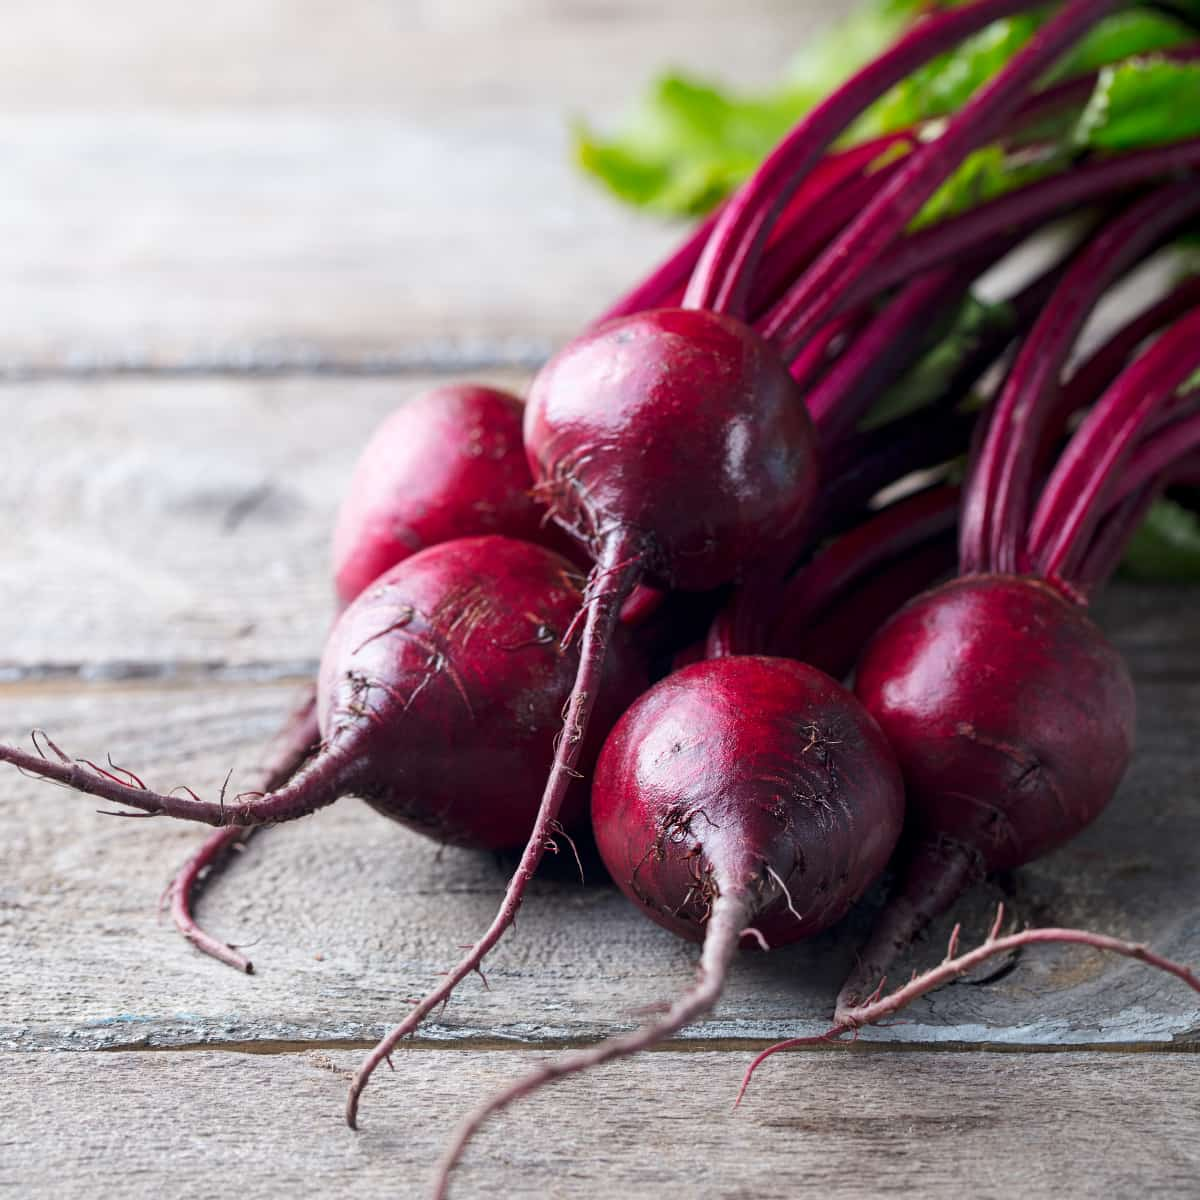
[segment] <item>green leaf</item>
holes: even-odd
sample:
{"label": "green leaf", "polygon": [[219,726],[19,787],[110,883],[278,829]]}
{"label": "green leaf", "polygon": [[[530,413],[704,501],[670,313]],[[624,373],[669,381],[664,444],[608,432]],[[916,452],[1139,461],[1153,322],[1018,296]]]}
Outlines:
{"label": "green leaf", "polygon": [[1066,163],[1066,157],[1059,152],[1025,158],[1009,155],[1000,146],[987,146],[971,154],[934,194],[913,223],[915,229],[956,215],[1012,190],[1058,172]]}
{"label": "green leaf", "polygon": [[673,72],[661,77],[627,115],[613,138],[601,138],[581,124],[574,129],[574,151],[579,164],[624,201],[664,214],[694,215],[707,211],[748,176],[797,120],[854,72],[888,46],[924,7],[924,0],[875,0],[814,41],[795,57],[781,86],[757,95],[744,95]]}
{"label": "green leaf", "polygon": [[982,338],[998,329],[1012,329],[1015,323],[1015,314],[1011,306],[1003,302],[989,303],[968,295],[951,318],[931,331],[932,345],[910,369],[887,389],[860,424],[862,431],[874,429],[918,410],[942,398],[957,372]]}
{"label": "green leaf", "polygon": [[1179,19],[1147,7],[1133,7],[1109,16],[1098,24],[1079,42],[1058,67],[1056,75],[1064,77],[1087,73],[1129,57],[1149,54],[1185,44],[1195,38],[1195,32]]}
{"label": "green leaf", "polygon": [[1200,134],[1200,63],[1175,61],[1157,57],[1142,57],[1102,69],[1091,97],[1077,124],[1074,137],[1077,144],[1107,151],[1118,151],[1174,141]]}
{"label": "green leaf", "polygon": [[1129,545],[1122,566],[1126,573],[1142,580],[1200,582],[1200,515],[1169,499],[1162,499],[1155,503]]}
{"label": "green leaf", "polygon": [[[575,155],[581,166],[624,201],[663,214],[692,216],[708,211],[747,177],[795,122],[866,62],[871,61],[929,7],[928,0],[877,0],[855,9],[835,27],[812,40],[794,58],[780,84],[757,94],[743,94],[675,72],[662,76],[628,114],[613,137],[600,137],[582,125],[575,128]],[[847,135],[849,140],[948,115],[1010,59],[1044,18],[1024,15],[999,21],[918,71],[881,100]],[[1060,66],[1058,74],[1076,74],[1136,54],[1144,54],[1179,44],[1193,37],[1183,22],[1139,5],[1113,15],[1097,25]],[[961,180],[949,190],[967,197]]]}
{"label": "green leaf", "polygon": [[928,119],[945,116],[957,110],[981,84],[997,73],[1029,39],[1040,23],[1040,18],[1027,14],[995,22],[966,40],[953,52],[940,56],[916,71],[883,98],[864,122],[868,131],[881,133],[901,129]]}

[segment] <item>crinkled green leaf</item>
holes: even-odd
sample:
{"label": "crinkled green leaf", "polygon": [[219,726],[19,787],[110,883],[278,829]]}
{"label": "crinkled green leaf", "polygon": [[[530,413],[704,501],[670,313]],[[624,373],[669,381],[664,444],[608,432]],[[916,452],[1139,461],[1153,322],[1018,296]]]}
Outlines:
{"label": "crinkled green leaf", "polygon": [[1102,69],[1091,97],[1077,124],[1074,137],[1077,143],[1094,149],[1120,151],[1178,140],[1200,134],[1200,63],[1174,61],[1159,57],[1139,57]]}
{"label": "crinkled green leaf", "polygon": [[1129,545],[1122,566],[1128,574],[1144,580],[1200,582],[1200,515],[1172,500],[1162,499],[1155,503]]}

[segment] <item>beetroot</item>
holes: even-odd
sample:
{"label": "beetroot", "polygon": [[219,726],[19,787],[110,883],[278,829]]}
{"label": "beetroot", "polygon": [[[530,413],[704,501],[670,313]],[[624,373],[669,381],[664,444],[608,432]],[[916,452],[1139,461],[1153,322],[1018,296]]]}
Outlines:
{"label": "beetroot", "polygon": [[[1063,403],[1062,369],[1079,330],[1102,292],[1147,250],[1200,209],[1200,194],[1187,183],[1169,186],[1131,206],[1079,252],[1025,343],[1001,392],[964,494],[960,547],[961,578],[912,602],[879,631],[860,661],[855,691],[889,736],[905,775],[914,845],[895,899],[885,911],[838,999],[835,1021],[841,1023],[874,991],[894,957],[977,876],[1030,862],[1065,842],[1089,824],[1110,801],[1133,753],[1135,696],[1124,662],[1083,611],[1089,588],[1103,579],[1096,555],[1111,569],[1120,553],[1108,521],[1127,534],[1130,496],[1121,490],[1123,470],[1140,446],[1151,447],[1172,415],[1188,404],[1176,395],[1200,364],[1200,308],[1183,317],[1119,375],[1088,413],[1044,484],[1038,463],[1049,434],[1069,415]],[[1176,457],[1193,450],[1199,433],[1185,429],[1167,444]],[[1138,478],[1133,499],[1140,502],[1148,479]],[[1166,458],[1152,456],[1154,470],[1162,470]]]}
{"label": "beetroot", "polygon": [[903,812],[902,786],[892,752],[877,726],[842,686],[815,669],[791,660],[754,656],[731,656],[695,664],[667,677],[639,699],[619,721],[606,742],[593,785],[593,825],[599,851],[621,890],[654,920],[678,935],[700,941],[721,908],[738,911],[730,926],[736,935],[751,925],[773,947],[816,935],[838,920],[882,870],[898,838]]}
{"label": "beetroot", "polygon": [[[542,547],[494,536],[459,540],[432,547],[395,566],[364,593],[339,617],[323,654],[317,711],[322,741],[319,751],[285,786],[264,795],[243,794],[220,802],[204,802],[190,793],[163,795],[56,751],[59,760],[0,746],[0,758],[37,774],[142,811],[226,826],[251,826],[301,817],[349,793],[361,796],[379,812],[448,843],[499,849],[521,844],[529,833],[538,787],[550,755],[579,655],[560,641],[580,602],[584,582],[569,562]],[[617,631],[592,753],[603,731],[644,684],[640,662],[625,636]],[[571,800],[579,814],[586,797],[579,790]]]}
{"label": "beetroot", "polygon": [[337,598],[344,607],[385,570],[420,550],[453,539],[494,533],[532,542],[544,541],[547,533],[561,545],[561,535],[546,527],[545,512],[535,501],[521,437],[523,402],[509,393],[478,385],[452,384],[429,391],[396,409],[375,431],[359,459],[340,507],[333,537],[333,568]]}
{"label": "beetroot", "polygon": [[903,785],[890,748],[876,724],[846,690],[824,674],[797,662],[769,657],[732,656],[694,664],[657,683],[624,714],[604,745],[592,791],[593,828],[605,863],[624,893],[656,922],[703,945],[697,982],[660,1018],[631,1034],[565,1055],[538,1068],[480,1107],[458,1131],[442,1164],[433,1194],[444,1196],[449,1172],[475,1130],[494,1112],[547,1083],[652,1046],[708,1012],[720,997],[727,970],[743,937],[774,947],[816,935],[838,920],[883,869],[899,835],[903,814]]}

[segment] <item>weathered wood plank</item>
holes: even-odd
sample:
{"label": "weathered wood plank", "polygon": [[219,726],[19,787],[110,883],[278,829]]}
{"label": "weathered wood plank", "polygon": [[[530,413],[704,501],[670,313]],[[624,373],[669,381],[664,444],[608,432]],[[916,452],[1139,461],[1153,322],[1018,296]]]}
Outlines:
{"label": "weathered wood plank", "polygon": [[[438,381],[432,376],[399,379],[146,379],[28,384],[0,389],[0,420],[10,435],[0,441],[0,525],[4,538],[0,570],[0,681],[59,676],[99,679],[216,674],[263,677],[297,673],[315,660],[332,611],[327,539],[351,466],[374,425],[395,406]],[[1142,673],[1200,678],[1200,634],[1185,622],[1192,591],[1165,588],[1123,591],[1118,604],[1100,606],[1101,618],[1112,624]],[[526,375],[491,371],[479,378],[522,391]]]}
{"label": "weathered wood plank", "polygon": [[127,0],[107,10],[102,29],[84,0],[58,0],[12,13],[0,51],[0,134],[6,166],[0,216],[0,372],[180,367],[233,369],[529,359],[577,328],[647,268],[677,235],[659,224],[636,219],[576,176],[567,145],[567,116],[580,111],[606,121],[665,63],[677,63],[745,83],[770,78],[828,12],[816,1],[750,0],[733,8],[715,0],[563,4],[518,0],[473,3],[310,0],[282,7],[268,0],[216,0],[200,11],[179,1]]}
{"label": "weathered wood plank", "polygon": [[[864,1196],[1084,1198],[1106,1196],[1192,1197],[1196,1194],[1200,1157],[1194,1130],[1200,1114],[1200,1077],[1194,1057],[1082,1053],[963,1055],[820,1052],[780,1059],[761,1074],[744,1107],[733,1113],[728,1105],[746,1055],[657,1053],[573,1080],[516,1107],[483,1132],[455,1178],[454,1196],[657,1198],[665,1194],[772,1200],[808,1195],[854,1200]],[[463,1107],[544,1057],[534,1053],[431,1054],[411,1050],[366,1093],[363,1130],[356,1135],[339,1125],[344,1076],[357,1062],[354,1053],[32,1055],[0,1057],[6,1085],[0,1092],[0,1187],[22,1196],[105,1195],[202,1197],[236,1191],[248,1200],[294,1193],[412,1198],[421,1195],[436,1153]]]}
{"label": "weathered wood plank", "polygon": [[[197,955],[152,913],[165,878],[201,833],[169,821],[127,822],[94,813],[94,804],[7,771],[0,775],[0,837],[7,865],[1,887],[0,1040],[11,1048],[88,1048],[277,1040],[322,1041],[375,1038],[487,922],[509,866],[469,852],[436,849],[352,801],[260,837],[204,900],[204,919],[221,935],[250,945],[261,974],[244,978]],[[1112,809],[1074,844],[1013,877],[1008,902],[1019,920],[1088,925],[1140,940],[1193,962],[1199,961],[1200,793],[1195,746],[1200,737],[1200,679],[1142,679],[1142,747],[1136,764]],[[489,960],[490,991],[468,985],[424,1036],[450,1042],[501,1038],[533,1043],[601,1036],[686,984],[695,951],[648,923],[590,868],[588,886],[580,887],[569,859],[536,887],[515,931]],[[907,1043],[1107,1044],[1200,1044],[1200,1007],[1191,993],[1138,965],[1082,951],[1029,952],[1012,973],[987,987],[953,986],[914,1007],[906,1023],[863,1036]],[[0,691],[0,733],[11,738],[44,725],[73,753],[101,756],[106,750],[162,787],[185,783],[214,796],[230,765],[248,766],[292,697],[287,685],[188,685],[14,686]],[[803,946],[741,961],[719,1012],[687,1035],[699,1039],[764,1039],[820,1029],[870,913],[863,911],[844,927]],[[1001,891],[993,884],[959,906],[970,937],[980,934]],[[949,926],[945,921],[913,961],[936,958]]]}
{"label": "weathered wood plank", "polygon": [[[396,405],[437,381],[427,376],[402,379],[232,380],[133,380],[25,385],[0,389],[0,417],[11,434],[0,443],[0,521],[6,550],[0,557],[0,678],[79,670],[101,678],[157,671],[161,665],[297,667],[316,658],[332,611],[328,542],[335,512],[355,459],[374,425]],[[520,388],[524,377],[491,373],[486,380]]]}

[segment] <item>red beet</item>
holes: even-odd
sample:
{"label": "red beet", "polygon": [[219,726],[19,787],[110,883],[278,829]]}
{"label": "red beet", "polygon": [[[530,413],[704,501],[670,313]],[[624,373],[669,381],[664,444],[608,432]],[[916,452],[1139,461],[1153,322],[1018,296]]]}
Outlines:
{"label": "red beet", "polygon": [[732,656],[694,664],[663,679],[627,710],[605,743],[592,789],[593,825],[600,853],[619,887],[654,920],[681,936],[701,941],[719,896],[746,906],[739,928],[753,925],[773,947],[815,935],[837,921],[881,872],[895,844],[903,816],[903,790],[893,755],[879,728],[848,691],[820,671],[791,660],[753,656]]}
{"label": "red beet", "polygon": [[881,731],[848,691],[814,668],[782,658],[732,656],[694,664],[662,680],[636,702],[618,723],[603,748],[593,788],[593,824],[603,860],[624,892],[654,920],[679,934],[704,943],[697,982],[662,1017],[634,1033],[545,1063],[481,1106],[459,1127],[441,1166],[433,1194],[443,1196],[449,1172],[476,1129],[493,1113],[547,1083],[654,1045],[700,1017],[718,1001],[728,968],[744,934],[775,947],[813,936],[839,919],[883,869],[898,837],[903,817],[903,787],[893,755]]}
{"label": "red beet", "polygon": [[855,692],[884,729],[897,753],[908,787],[910,817],[916,828],[947,837],[973,852],[975,866],[985,871],[1006,870],[1037,858],[1072,838],[1098,815],[1122,778],[1134,747],[1134,686],[1122,657],[1080,607],[1040,580],[1008,577],[966,577],[955,580],[907,605],[869,644],[859,664]]}
{"label": "red beet", "polygon": [[706,590],[731,580],[798,529],[814,498],[817,481],[816,451],[804,399],[782,360],[757,334],[739,321],[700,310],[670,309],[637,314],[608,324],[574,341],[548,364],[534,380],[525,416],[525,441],[538,495],[560,523],[601,563],[618,537],[654,581],[687,590]]}
{"label": "red beet", "polygon": [[453,384],[431,390],[395,410],[375,431],[359,459],[339,511],[333,539],[333,566],[337,598],[343,607],[386,570],[424,548],[461,537],[498,534],[533,542],[562,537],[545,523],[545,510],[535,502],[521,435],[523,404],[517,397],[497,389],[469,384]]}
{"label": "red beet", "polygon": [[[190,794],[161,794],[59,754],[60,761],[0,746],[0,759],[94,795],[141,810],[221,826],[250,826],[297,818],[349,794],[361,796],[380,812],[447,843],[494,848],[520,845],[529,834],[538,788],[560,727],[562,708],[579,662],[576,650],[562,647],[561,635],[577,611],[585,581],[570,563],[545,548],[496,536],[445,542],[400,563],[364,592],[337,620],[322,660],[318,713],[322,742],[319,752],[284,786],[266,795],[244,794],[222,802],[204,802]],[[637,656],[619,630],[606,679],[606,695],[592,748],[598,747],[605,721],[614,719],[645,682]],[[577,812],[585,800],[582,792],[571,798]]]}
{"label": "red beet", "polygon": [[[895,956],[978,875],[1031,862],[1078,834],[1109,804],[1128,764],[1134,740],[1134,692],[1124,661],[1083,612],[1089,592],[1119,560],[1121,542],[1133,529],[1127,517],[1152,495],[1154,471],[1170,475],[1172,458],[1190,454],[1200,433],[1170,426],[1187,401],[1177,395],[1200,364],[1200,309],[1183,317],[1119,374],[1087,414],[1044,482],[1040,462],[1067,416],[1062,378],[1075,338],[1104,290],[1155,244],[1200,211],[1200,194],[1187,182],[1165,186],[1116,217],[1078,253],[1019,352],[990,417],[964,495],[959,554],[961,578],[913,601],[878,632],[859,665],[855,691],[889,735],[905,774],[914,844],[898,889],[839,995],[835,1020],[843,1025],[877,987]],[[1170,434],[1146,464],[1137,455],[1166,430]],[[1122,491],[1123,476],[1132,462],[1134,495]]]}

